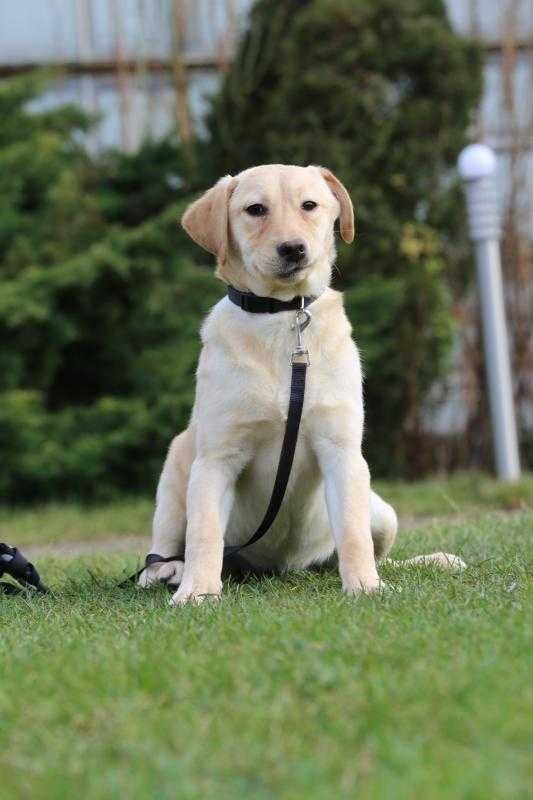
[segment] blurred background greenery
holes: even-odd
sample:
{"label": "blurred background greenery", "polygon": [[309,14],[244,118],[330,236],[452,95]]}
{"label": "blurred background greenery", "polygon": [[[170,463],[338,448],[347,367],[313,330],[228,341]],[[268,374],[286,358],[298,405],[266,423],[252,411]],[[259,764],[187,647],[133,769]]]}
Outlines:
{"label": "blurred background greenery", "polygon": [[[413,478],[441,467],[490,467],[486,424],[476,431],[465,449],[463,432],[436,432],[426,423],[450,369],[457,332],[457,305],[469,294],[473,273],[466,236],[462,198],[453,172],[457,154],[468,140],[482,93],[483,48],[453,31],[442,0],[259,0],[253,7],[201,125],[193,125],[182,107],[174,133],[144,137],[138,146],[118,149],[87,146],[98,119],[75,105],[44,107],[37,102],[56,74],[22,70],[0,80],[0,497],[11,503],[63,498],[105,500],[122,493],[152,493],[169,439],[186,424],[192,402],[200,320],[225,290],[213,277],[210,257],[190,242],[177,223],[186,204],[221,175],[263,162],[320,163],[335,171],[346,184],[356,203],[358,235],[354,248],[340,247],[334,285],[342,289],[365,365],[367,420],[366,454],[375,475]],[[177,51],[172,60],[178,89],[184,72]]]}

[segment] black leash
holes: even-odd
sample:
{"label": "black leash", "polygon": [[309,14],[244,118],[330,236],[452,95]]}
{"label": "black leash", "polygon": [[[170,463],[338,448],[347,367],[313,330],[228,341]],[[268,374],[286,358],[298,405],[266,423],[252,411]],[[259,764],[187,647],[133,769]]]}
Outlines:
{"label": "black leash", "polygon": [[26,559],[16,547],[11,547],[4,543],[0,543],[0,578],[7,574],[16,581],[18,585],[0,580],[0,593],[12,595],[13,594],[23,594],[27,589],[43,594],[47,593],[49,590],[41,581],[39,574],[33,564]]}
{"label": "black leash", "polygon": [[[229,285],[227,294],[229,299],[243,310],[252,313],[278,313],[282,311],[297,310],[296,319],[293,326],[297,333],[297,345],[292,354],[291,359],[292,372],[289,405],[284,436],[275,479],[269,505],[261,522],[252,537],[245,544],[224,546],[223,559],[233,556],[260,540],[268,532],[276,518],[284,498],[291,472],[298,436],[304,400],[307,369],[310,363],[308,351],[302,345],[302,333],[311,321],[311,315],[305,308],[317,298],[311,297],[296,297],[289,301],[284,301],[242,292]],[[165,563],[176,560],[184,561],[184,553],[164,557],[156,553],[149,553],[142,568],[127,580],[136,581],[145,568],[158,563]]]}
{"label": "black leash", "polygon": [[[311,314],[305,309],[317,298],[313,297],[296,297],[288,301],[281,301],[274,298],[262,297],[246,292],[242,292],[230,286],[227,293],[230,300],[244,311],[251,313],[276,313],[292,310],[296,311],[296,318],[292,327],[296,330],[297,344],[291,355],[291,382],[289,404],[283,441],[273,488],[268,507],[262,520],[252,537],[245,544],[224,546],[224,559],[237,555],[242,550],[259,541],[270,529],[278,514],[285,495],[292,468],[304,402],[307,369],[310,363],[308,351],[302,344],[302,334],[311,320]],[[0,582],[0,593],[17,594],[29,589],[43,594],[50,591],[41,581],[37,570],[22,554],[18,549],[4,544],[0,544],[0,578],[6,573],[18,582],[18,586],[11,583]],[[142,568],[120,585],[136,581],[144,569],[154,564],[184,559],[184,553],[165,557],[155,553],[149,553]]]}

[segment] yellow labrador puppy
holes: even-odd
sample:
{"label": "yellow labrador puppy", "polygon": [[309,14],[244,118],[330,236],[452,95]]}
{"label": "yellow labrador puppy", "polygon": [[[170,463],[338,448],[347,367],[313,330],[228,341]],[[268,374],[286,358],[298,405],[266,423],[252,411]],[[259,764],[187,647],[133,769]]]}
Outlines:
{"label": "yellow labrador puppy", "polygon": [[[354,209],[345,187],[329,170],[314,166],[263,165],[223,179],[186,210],[181,223],[193,240],[217,257],[217,275],[228,284],[260,296],[288,300],[300,295],[316,297],[309,307],[313,319],[304,334],[311,361],[295,459],[283,505],[269,533],[241,554],[252,567],[279,570],[301,569],[326,561],[336,552],[343,590],[351,595],[381,588],[375,561],[388,553],[397,535],[397,519],[393,508],[371,491],[369,470],[361,452],[364,417],[360,360],[340,294],[329,287],[335,254],[334,223],[339,218],[341,237],[348,243],[354,239]],[[225,298],[214,307],[201,328],[203,346],[197,372],[196,398],[189,427],[173,440],[160,479],[153,525],[152,551],[167,557],[185,550],[185,560],[154,564],[143,571],[138,581],[142,587],[159,580],[178,586],[171,603],[180,604],[220,595],[223,544],[243,544],[252,536],[269,502],[286,422],[295,334],[293,310],[274,314],[251,314]],[[445,554],[419,557],[453,567],[461,567],[460,560]]]}

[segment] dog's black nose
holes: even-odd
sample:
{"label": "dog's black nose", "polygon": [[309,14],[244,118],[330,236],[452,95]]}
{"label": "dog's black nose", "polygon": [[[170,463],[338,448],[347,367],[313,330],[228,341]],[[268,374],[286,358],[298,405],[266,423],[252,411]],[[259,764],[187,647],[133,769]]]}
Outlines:
{"label": "dog's black nose", "polygon": [[304,242],[296,240],[284,242],[277,246],[278,255],[288,262],[298,263],[306,257],[306,246]]}

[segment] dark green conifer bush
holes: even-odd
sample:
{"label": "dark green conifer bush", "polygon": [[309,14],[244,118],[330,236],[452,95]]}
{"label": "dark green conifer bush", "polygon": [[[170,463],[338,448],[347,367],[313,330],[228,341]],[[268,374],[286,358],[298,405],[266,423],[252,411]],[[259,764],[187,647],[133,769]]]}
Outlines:
{"label": "dark green conifer bush", "polygon": [[189,241],[176,222],[187,201],[222,175],[262,162],[319,163],[332,168],[346,184],[356,204],[358,236],[352,248],[340,247],[338,285],[346,290],[346,304],[366,366],[367,452],[374,473],[409,474],[419,463],[421,416],[430,386],[444,373],[451,340],[450,279],[459,274],[457,237],[460,202],[448,177],[481,90],[479,51],[452,33],[439,0],[258,0],[234,62],[212,104],[205,140],[195,144],[195,170],[172,138],[144,145],[137,154],[88,155],[79,142],[92,121],[74,108],[29,113],[27,104],[41,92],[43,79],[33,76],[0,81],[0,494],[2,500],[23,501],[72,496],[88,499],[107,497],[118,491],[152,491],[170,437],[186,424],[192,398],[201,318],[224,290],[212,276],[211,258]]}
{"label": "dark green conifer bush", "polygon": [[461,201],[448,175],[464,142],[469,122],[480,96],[481,64],[479,49],[453,33],[440,0],[259,0],[252,12],[250,25],[210,113],[207,149],[213,175],[233,173],[257,163],[325,164],[346,183],[356,206],[356,245],[340,248],[338,286],[346,290],[346,304],[366,366],[367,452],[374,471],[410,475],[420,466],[422,413],[430,387],[445,371],[452,338],[450,283],[458,271]]}
{"label": "dark green conifer bush", "polygon": [[[9,121],[0,127],[0,446],[0,498],[19,502],[54,497],[106,498],[119,490],[151,492],[170,437],[186,424],[194,389],[194,373],[199,346],[198,333],[199,321],[222,292],[209,270],[196,265],[192,259],[199,254],[177,224],[185,201],[170,202],[181,195],[172,182],[180,168],[179,151],[171,141],[147,145],[136,155],[106,154],[101,162],[92,160],[76,142],[90,122],[74,109],[29,114],[25,106],[40,89],[40,79],[34,76],[0,83],[0,117]],[[182,181],[182,193],[192,190]]]}

